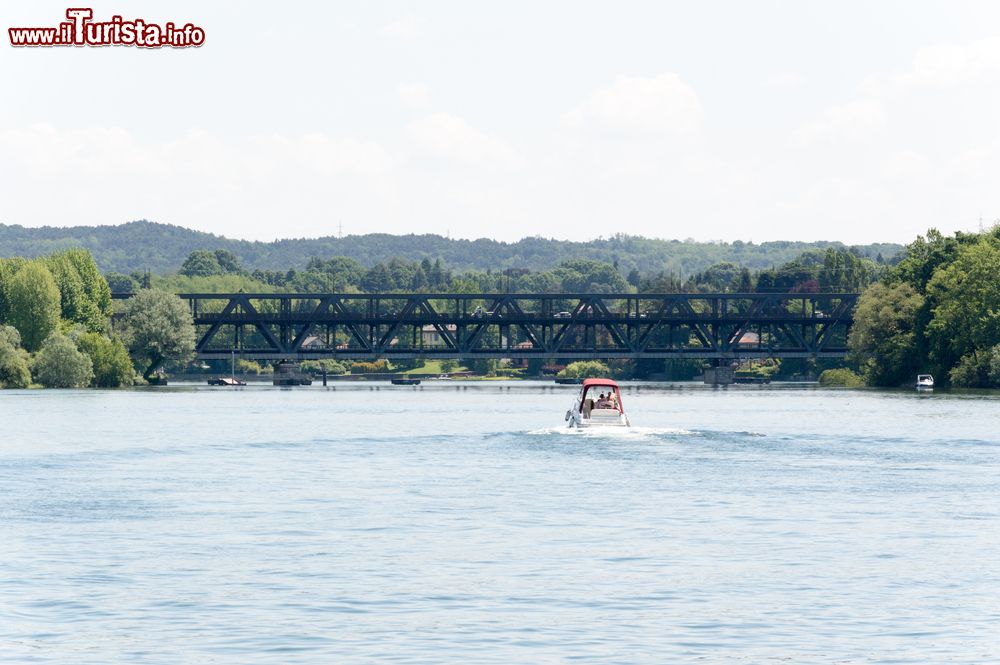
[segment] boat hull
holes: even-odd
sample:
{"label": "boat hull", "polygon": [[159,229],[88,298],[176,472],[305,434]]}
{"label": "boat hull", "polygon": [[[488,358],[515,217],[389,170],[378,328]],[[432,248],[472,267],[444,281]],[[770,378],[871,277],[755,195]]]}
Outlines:
{"label": "boat hull", "polygon": [[611,429],[629,427],[630,425],[628,418],[623,413],[619,413],[618,418],[584,418],[580,412],[571,410],[566,414],[569,428],[592,429]]}
{"label": "boat hull", "polygon": [[587,429],[612,429],[625,428],[629,427],[628,423],[623,420],[621,422],[609,423],[593,423],[584,421],[576,422],[571,422],[569,426],[572,428]]}

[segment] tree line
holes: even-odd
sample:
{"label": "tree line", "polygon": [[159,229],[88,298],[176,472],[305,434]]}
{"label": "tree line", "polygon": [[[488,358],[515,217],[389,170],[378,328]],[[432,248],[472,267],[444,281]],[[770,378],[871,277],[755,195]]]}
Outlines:
{"label": "tree line", "polygon": [[164,275],[108,273],[107,280],[115,293],[132,293],[147,285],[174,292],[201,292],[390,293],[436,292],[471,293],[637,293],[714,292],[729,293],[858,291],[874,281],[885,271],[887,265],[854,249],[834,248],[806,251],[782,265],[754,271],[737,263],[723,262],[687,276],[663,270],[643,274],[635,268],[625,274],[619,265],[591,259],[575,258],[563,259],[551,268],[539,271],[520,269],[458,271],[445,264],[441,258],[414,260],[398,257],[366,268],[350,257],[311,258],[303,267],[276,271],[244,268],[237,256],[225,249],[195,250],[189,254],[176,274]]}
{"label": "tree line", "polygon": [[129,300],[116,319],[109,285],[90,253],[82,249],[69,249],[31,260],[19,257],[0,259],[0,388],[23,388],[35,383],[48,387],[66,388],[91,386],[114,387],[133,384],[137,377],[136,366],[148,381],[154,370],[167,358],[183,359],[189,357],[194,348],[194,328],[186,305],[177,297],[165,292],[148,290]]}
{"label": "tree line", "polygon": [[917,373],[933,373],[938,381],[961,387],[1000,388],[1000,226],[983,233],[957,233],[950,238],[933,229],[908,245],[897,263],[889,269],[880,281],[868,287],[859,299],[849,343],[851,354],[849,361],[866,384],[874,386],[898,386],[913,383]]}

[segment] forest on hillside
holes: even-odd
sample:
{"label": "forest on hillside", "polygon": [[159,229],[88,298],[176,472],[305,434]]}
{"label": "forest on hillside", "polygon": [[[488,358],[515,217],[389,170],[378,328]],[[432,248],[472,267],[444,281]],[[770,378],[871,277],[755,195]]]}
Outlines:
{"label": "forest on hillside", "polygon": [[197,249],[223,249],[233,254],[247,270],[275,271],[302,270],[312,258],[347,257],[366,269],[400,256],[410,261],[439,260],[454,271],[499,271],[510,268],[536,272],[549,270],[568,259],[592,260],[611,264],[625,276],[634,270],[644,274],[662,272],[685,278],[720,263],[732,263],[755,271],[781,265],[810,250],[852,249],[855,255],[888,262],[902,250],[902,245],[882,243],[849,247],[839,242],[798,242],[794,241],[713,243],[652,239],[624,235],[579,242],[532,237],[509,243],[486,239],[469,240],[445,238],[437,235],[403,235],[373,234],[257,242],[237,240],[176,226],[145,221],[137,221],[115,226],[31,228],[0,224],[0,257],[38,257],[78,247],[89,251],[103,272],[129,273],[140,270],[160,274],[178,272],[188,256]]}
{"label": "forest on hillside", "polygon": [[879,278],[889,264],[863,256],[857,249],[832,248],[809,250],[778,266],[757,270],[732,262],[719,262],[686,277],[663,269],[641,273],[636,267],[626,273],[612,263],[590,259],[565,258],[546,270],[513,269],[455,270],[439,258],[412,260],[398,256],[367,268],[350,257],[312,258],[304,265],[277,271],[246,268],[235,254],[225,249],[202,249],[191,252],[176,273],[159,274],[137,271],[127,274],[112,271],[105,275],[113,293],[134,293],[146,286],[174,293],[254,292],[259,293],[411,293],[415,292],[460,293],[576,293],[835,292],[858,292]]}

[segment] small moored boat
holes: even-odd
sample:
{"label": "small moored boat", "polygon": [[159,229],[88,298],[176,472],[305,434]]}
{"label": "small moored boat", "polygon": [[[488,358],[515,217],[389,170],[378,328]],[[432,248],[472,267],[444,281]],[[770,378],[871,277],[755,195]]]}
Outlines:
{"label": "small moored boat", "polygon": [[630,422],[623,409],[620,390],[616,382],[610,379],[600,378],[584,380],[581,390],[565,418],[570,427],[586,428],[591,427],[630,427]]}
{"label": "small moored boat", "polygon": [[916,387],[917,391],[926,391],[933,390],[934,386],[934,379],[932,375],[928,374],[921,374],[917,376]]}
{"label": "small moored boat", "polygon": [[247,386],[246,381],[232,377],[219,377],[208,379],[208,385],[215,386],[223,386],[236,387]]}

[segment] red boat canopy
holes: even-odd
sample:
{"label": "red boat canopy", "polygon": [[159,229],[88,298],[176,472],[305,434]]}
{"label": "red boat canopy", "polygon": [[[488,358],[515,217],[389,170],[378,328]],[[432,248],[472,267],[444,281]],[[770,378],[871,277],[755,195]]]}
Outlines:
{"label": "red boat canopy", "polygon": [[588,398],[588,393],[593,389],[603,388],[613,390],[616,398],[617,410],[624,412],[623,409],[621,395],[618,385],[614,380],[603,378],[592,378],[583,380],[583,388],[581,392],[581,398],[580,409],[583,410],[584,401]]}
{"label": "red boat canopy", "polygon": [[603,386],[617,389],[618,387],[617,383],[612,379],[600,378],[589,378],[584,380],[582,385],[586,388],[593,386]]}

